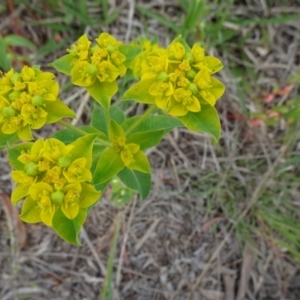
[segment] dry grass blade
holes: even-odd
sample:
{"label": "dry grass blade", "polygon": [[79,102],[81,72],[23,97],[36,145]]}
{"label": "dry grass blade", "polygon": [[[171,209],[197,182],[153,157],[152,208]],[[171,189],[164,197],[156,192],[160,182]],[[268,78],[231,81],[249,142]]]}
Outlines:
{"label": "dry grass blade", "polygon": [[241,300],[245,299],[246,294],[248,287],[249,289],[249,284],[248,284],[252,270],[254,261],[254,257],[252,251],[247,243],[244,250],[243,258],[243,262],[242,266],[241,275],[238,292],[237,295],[236,300]]}

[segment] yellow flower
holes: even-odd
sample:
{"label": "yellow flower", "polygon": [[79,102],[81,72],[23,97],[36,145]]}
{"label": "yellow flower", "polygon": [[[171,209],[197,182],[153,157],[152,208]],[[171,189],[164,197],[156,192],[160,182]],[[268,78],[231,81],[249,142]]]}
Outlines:
{"label": "yellow flower", "polygon": [[21,76],[24,82],[29,82],[33,80],[34,80],[34,79],[36,75],[33,69],[27,66],[22,67]]}
{"label": "yellow flower", "polygon": [[12,180],[13,179],[17,185],[16,187],[13,191],[11,196],[11,200],[14,205],[15,205],[24,197],[28,194],[29,189],[36,179],[35,176],[30,176],[23,171],[16,170],[11,173]]}
{"label": "yellow flower", "polygon": [[98,38],[95,39],[98,44],[103,48],[106,48],[118,46],[120,43],[114,37],[107,33],[104,32],[100,34]]}
{"label": "yellow flower", "polygon": [[93,85],[93,84],[96,80],[98,71],[97,66],[96,66],[85,61],[81,61],[72,69],[71,73],[72,79],[72,83],[79,86],[87,87]]}
{"label": "yellow flower", "polygon": [[119,71],[114,65],[107,61],[102,61],[98,66],[98,71],[97,76],[101,83],[102,82],[112,82],[116,80],[120,73]]}
{"label": "yellow flower", "polygon": [[24,66],[20,73],[16,72],[12,70],[5,74],[0,80],[0,129],[3,134],[8,135],[17,134],[20,139],[27,140],[32,140],[31,129],[40,129],[43,125],[55,122],[64,116],[74,117],[75,115],[70,109],[57,98],[59,90],[59,86],[55,79],[54,74],[47,72],[42,72],[38,69]]}
{"label": "yellow flower", "polygon": [[59,160],[69,154],[72,149],[74,149],[74,147],[72,144],[66,145],[62,142],[59,140],[54,138],[50,138],[45,141],[44,145],[43,156],[48,159],[54,163],[58,162],[59,165]]}
{"label": "yellow flower", "polygon": [[20,154],[17,159],[22,163],[25,164],[32,161],[36,161],[40,158],[43,153],[44,141],[41,139],[40,139],[31,144],[30,148],[28,148],[22,149]]}
{"label": "yellow flower", "polygon": [[225,90],[223,83],[216,79],[210,76],[209,72],[205,69],[200,70],[194,78],[194,82],[197,86],[199,90],[199,95],[202,100],[212,106],[214,106],[216,102],[223,94]]}
{"label": "yellow flower", "polygon": [[155,102],[158,107],[162,109],[166,109],[167,108],[169,99],[172,94],[173,94],[174,90],[173,86],[171,82],[165,82],[159,81],[154,83],[150,86],[149,93],[150,95],[155,96]]}
{"label": "yellow flower", "polygon": [[156,78],[161,72],[167,72],[168,70],[168,60],[166,55],[161,55],[163,56],[150,56],[143,62],[142,67],[142,76],[141,80],[150,79]]}
{"label": "yellow flower", "polygon": [[63,173],[65,177],[69,183],[76,182],[92,181],[92,175],[89,169],[87,168],[86,167],[86,162],[87,164],[86,158],[82,157],[75,160],[71,163],[69,167],[64,170]]}
{"label": "yellow flower", "polygon": [[203,48],[197,44],[194,44],[194,45],[191,50],[191,53],[193,57],[195,65],[196,64],[202,62],[205,56],[205,52],[204,48]]}
{"label": "yellow flower", "polygon": [[174,94],[170,101],[170,104],[168,109],[168,113],[174,116],[182,116],[186,115],[189,111],[193,112],[197,112],[201,110],[200,103],[198,99],[193,94],[191,90],[189,90],[182,88],[180,88],[175,90]]}
{"label": "yellow flower", "polygon": [[16,133],[20,136],[22,131],[25,127],[26,128],[30,126],[26,126],[27,124],[20,115],[14,115],[10,116],[6,116],[6,119],[2,127],[2,131],[3,133],[8,135]]}
{"label": "yellow flower", "polygon": [[52,226],[52,219],[54,215],[55,211],[55,205],[51,199],[51,196],[54,191],[54,190],[51,185],[48,184],[44,182],[38,182],[31,187],[30,192],[30,196],[32,200],[36,201],[36,205],[40,210],[40,220],[48,226]]}
{"label": "yellow flower", "polygon": [[174,42],[176,43],[173,43],[167,48],[168,56],[169,59],[179,61],[183,60],[183,59],[185,55],[185,50],[184,46],[180,43],[178,42]]}
{"label": "yellow flower", "polygon": [[85,34],[78,39],[77,43],[71,46],[71,49],[67,49],[67,50],[74,59],[75,61],[78,59],[81,61],[88,60],[89,56],[89,49],[91,42]]}
{"label": "yellow flower", "polygon": [[125,144],[122,149],[121,152],[121,158],[124,164],[124,165],[129,167],[135,163],[135,160],[134,155],[139,151],[140,147],[139,145],[132,143],[128,144]]}
{"label": "yellow flower", "polygon": [[46,118],[48,114],[47,112],[42,109],[31,104],[26,104],[22,107],[21,111],[21,115],[26,123],[30,125],[32,129],[38,129],[42,127],[46,122]]}
{"label": "yellow flower", "polygon": [[[22,148],[22,144],[15,147],[13,151],[14,156],[18,153],[17,159],[21,164],[17,163],[18,169],[12,172],[12,177],[17,185],[12,195],[12,200],[13,204],[17,204],[22,198],[27,197],[24,201],[21,215],[21,219],[30,223],[43,222],[48,226],[52,226],[52,221],[57,212],[61,210],[67,219],[72,219],[76,218],[80,211],[86,214],[86,208],[92,205],[98,200],[101,193],[88,183],[92,180],[92,175],[90,169],[92,161],[92,146],[96,135],[92,134],[80,138],[76,141],[68,145],[54,138],[45,140],[40,139],[33,143],[27,143]],[[85,145],[84,149],[77,145]]]}
{"label": "yellow flower", "polygon": [[130,67],[132,69],[134,77],[136,78],[140,78],[142,75],[142,66],[147,59],[147,57],[151,55],[153,53],[162,49],[156,44],[147,39],[143,39],[139,42],[141,43],[133,43],[134,45],[136,44],[142,48],[144,50],[138,54],[135,58]]}
{"label": "yellow flower", "polygon": [[200,70],[204,70],[210,73],[211,74],[213,74],[219,71],[223,68],[223,66],[220,60],[214,57],[210,56],[205,56],[205,50],[197,44],[195,44],[192,49],[191,51],[193,63],[193,65],[196,69]]}

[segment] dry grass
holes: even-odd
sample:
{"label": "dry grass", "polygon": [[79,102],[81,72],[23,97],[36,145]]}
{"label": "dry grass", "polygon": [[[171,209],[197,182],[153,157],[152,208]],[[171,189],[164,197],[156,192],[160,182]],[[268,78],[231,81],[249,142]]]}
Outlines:
{"label": "dry grass", "polygon": [[[261,299],[300,300],[300,266],[296,259],[282,246],[276,243],[277,239],[287,240],[267,223],[262,212],[286,208],[287,217],[299,221],[299,183],[295,179],[300,177],[299,167],[291,160],[300,157],[299,138],[282,119],[276,126],[268,127],[263,123],[255,127],[250,113],[265,111],[278,104],[286,104],[288,99],[296,98],[299,92],[296,85],[290,93],[279,96],[269,104],[262,102],[278,85],[281,89],[289,84],[289,78],[299,72],[300,34],[300,24],[298,19],[270,24],[253,23],[244,25],[232,23],[234,18],[240,16],[251,19],[278,18],[286,13],[300,13],[299,1],[238,1],[231,8],[221,28],[232,28],[237,32],[234,38],[208,49],[209,53],[221,58],[225,66],[219,77],[226,83],[227,92],[218,105],[222,123],[223,133],[219,145],[214,145],[204,134],[192,134],[184,129],[177,129],[167,136],[157,148],[147,151],[153,167],[153,189],[147,200],[140,202],[134,199],[130,206],[116,208],[111,204],[109,190],[92,211],[81,234],[82,246],[76,247],[65,243],[49,229],[41,225],[25,225],[16,219],[17,210],[9,205],[8,196],[12,188],[9,176],[10,169],[3,153],[1,158],[0,185],[0,300],[21,299],[99,299],[104,281],[111,242],[116,226],[116,220],[121,219],[122,223],[114,266],[113,289],[115,299],[185,299],[224,300]],[[101,25],[102,31],[108,31],[120,39],[126,41],[146,33],[151,37],[158,36],[160,44],[166,45],[172,38],[172,31],[155,20],[144,16],[133,8],[134,1],[111,1],[110,11],[121,8],[119,17],[109,25]],[[0,26],[1,32],[7,34],[17,27],[20,32],[41,47],[48,40],[53,38],[58,42],[68,38],[69,31],[53,34],[56,30],[39,25],[53,22],[53,15],[41,17],[36,24],[32,21],[35,17],[31,10],[24,5],[17,5],[11,14],[5,13]],[[78,125],[89,121],[92,109],[81,89],[73,87],[62,92],[61,98],[76,111],[80,119]],[[177,24],[183,17],[182,10],[176,1],[135,1]],[[61,48],[43,56],[30,57],[33,61],[38,62],[44,67],[56,57],[63,53]],[[100,18],[104,10],[94,2],[87,2],[89,15]],[[207,18],[207,22],[216,22],[218,5],[210,4],[210,11]],[[85,30],[92,38],[98,34],[97,26],[86,26]],[[48,127],[36,135],[45,137],[55,132],[56,128]],[[82,28],[75,19],[72,34],[81,34]],[[61,84],[65,84],[68,80],[60,75]],[[131,109],[138,111],[144,108],[140,106]]]}

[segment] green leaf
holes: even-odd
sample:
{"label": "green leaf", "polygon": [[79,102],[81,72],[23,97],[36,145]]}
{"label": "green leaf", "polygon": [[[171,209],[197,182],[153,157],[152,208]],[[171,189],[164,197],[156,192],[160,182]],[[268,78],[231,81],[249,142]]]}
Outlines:
{"label": "green leaf", "polygon": [[[111,181],[109,180],[107,181],[102,183],[96,184],[94,184],[95,189],[98,191],[102,191],[103,194],[105,190],[110,183]],[[90,211],[90,208],[87,210]]]}
{"label": "green leaf", "polygon": [[[96,105],[98,106],[95,106],[92,112],[92,114],[91,125],[96,129],[100,131],[106,135],[108,135],[108,128],[106,119],[106,115],[105,111],[103,107]],[[109,109],[109,113],[111,118],[119,124],[122,124],[126,119],[124,112],[122,110],[115,106],[111,106]]]}
{"label": "green leaf", "polygon": [[[13,190],[11,194],[11,201],[13,205],[17,205],[19,201],[28,195],[30,186],[26,185],[18,184]],[[36,204],[37,204],[36,200],[35,203]],[[23,207],[24,209],[24,205],[23,203]]]}
{"label": "green leaf", "polygon": [[136,170],[144,173],[148,173],[152,170],[151,169],[147,156],[141,151],[139,151],[135,154],[134,155],[134,163],[133,163],[128,166],[126,166],[130,169]]}
{"label": "green leaf", "polygon": [[225,88],[224,84],[220,81],[212,77],[211,79],[212,87],[208,90],[214,95],[215,99],[219,99],[224,93],[225,92]]}
{"label": "green leaf", "polygon": [[87,134],[92,133],[97,134],[97,137],[102,139],[103,140],[108,141],[106,136],[101,132],[100,132],[96,129],[90,126],[81,126],[77,128],[80,131],[75,131],[71,129],[65,129],[58,131],[52,135],[52,137],[60,140],[66,144],[69,144],[73,142],[78,139],[78,138],[86,135]]}
{"label": "green leaf", "polygon": [[93,183],[96,184],[100,184],[105,182],[109,180],[116,174],[124,168],[124,164],[122,160],[119,152],[112,148],[110,148],[105,151],[104,151],[100,157],[93,176]]}
{"label": "green leaf", "polygon": [[222,63],[218,58],[210,56],[205,56],[205,58],[204,58],[206,63],[212,71],[212,74],[216,73],[222,69],[223,68],[223,64]]}
{"label": "green leaf", "polygon": [[71,63],[73,59],[71,55],[68,54],[61,57],[49,64],[51,66],[52,66],[58,71],[69,76],[70,76],[72,68],[73,68],[71,64]]}
{"label": "green leaf", "polygon": [[144,80],[140,81],[129,88],[124,94],[122,98],[122,100],[136,100],[137,102],[150,104],[154,104],[155,102],[155,96],[150,95],[149,92],[150,86],[156,81],[153,79],[146,79],[148,80]]}
{"label": "green leaf", "polygon": [[140,47],[131,45],[127,45],[123,44],[124,45],[120,45],[118,49],[122,54],[126,56],[126,60],[124,61],[124,65],[127,67],[129,67],[132,63],[135,58],[142,50]]}
{"label": "green leaf", "polygon": [[70,151],[70,157],[73,161],[74,160],[78,158],[85,157],[87,158],[87,162],[86,167],[90,169],[91,164],[93,144],[94,141],[98,135],[96,134],[88,134],[86,135],[81,137],[74,141],[72,144],[75,148]]}
{"label": "green leaf", "polygon": [[91,124],[93,127],[107,135],[108,135],[108,128],[107,124],[105,111],[103,107],[96,105],[98,106],[95,106],[92,112],[92,115]]}
{"label": "green leaf", "polygon": [[91,126],[81,126],[77,128],[85,133],[94,133],[98,135],[98,137],[102,139],[103,140],[108,141],[108,140],[107,136],[95,128]]}
{"label": "green leaf", "polygon": [[148,195],[150,191],[151,187],[151,174],[149,173],[143,173],[136,170],[132,170],[127,168],[125,168],[119,172],[117,176],[118,176],[127,187],[137,191],[140,195],[142,199],[145,199]]}
{"label": "green leaf", "polygon": [[8,35],[4,37],[4,42],[5,42],[7,46],[15,46],[24,47],[28,48],[32,50],[36,50],[36,46],[31,42],[25,38],[22,37],[18,35]]}
{"label": "green leaf", "polygon": [[46,121],[46,124],[57,122],[59,120],[64,117],[76,118],[76,114],[64,103],[60,100],[56,101],[46,101],[46,109],[45,109],[48,113]]}
{"label": "green leaf", "polygon": [[69,129],[64,129],[59,131],[58,131],[52,135],[52,137],[57,139],[61,141],[66,144],[70,144],[71,143],[80,137],[84,135],[82,132],[82,134],[76,131]]}
{"label": "green leaf", "polygon": [[18,140],[19,139],[16,134],[7,135],[2,132],[0,127],[0,151],[7,146],[7,143],[12,143]]}
{"label": "green leaf", "polygon": [[126,119],[126,117],[124,113],[121,109],[114,105],[110,107],[109,111],[111,119],[115,120],[117,123],[121,125]]}
{"label": "green leaf", "polygon": [[202,132],[207,133],[213,136],[216,141],[218,141],[220,137],[221,133],[221,129],[219,117],[216,108],[209,105],[201,105],[201,111],[196,113],[190,112],[186,115],[182,117],[178,117],[182,122],[189,130],[197,132]]}
{"label": "green leaf", "polygon": [[159,144],[164,134],[164,130],[160,130],[156,131],[150,131],[140,132],[132,134],[126,139],[126,143],[134,143],[140,145],[140,149],[143,150],[153,147]]}
{"label": "green leaf", "polygon": [[87,90],[90,95],[102,106],[107,110],[109,109],[111,101],[112,96],[115,95],[118,90],[118,86],[116,82],[101,82],[97,79],[94,84],[92,86],[86,87]]}
{"label": "green leaf", "polygon": [[27,151],[30,150],[33,144],[34,143],[28,142],[27,143],[23,143],[15,146],[11,148],[8,148],[8,161],[12,168],[19,170],[23,170],[24,168],[24,164],[18,160],[18,158],[21,154],[23,151]]}
{"label": "green leaf", "polygon": [[4,40],[0,35],[0,68],[5,72],[9,71],[9,70],[11,67],[11,63],[7,54],[6,49],[7,49],[5,43],[4,44]]}
{"label": "green leaf", "polygon": [[110,121],[109,130],[109,140],[111,141],[119,137],[125,137],[125,134],[123,129],[116,121],[112,120]]}
{"label": "green leaf", "polygon": [[[138,132],[156,131],[163,130],[165,134],[166,133],[177,127],[183,127],[183,125],[181,121],[176,118],[166,115],[159,115],[161,116],[154,115],[150,115],[142,121],[138,126],[131,131],[131,134]],[[125,132],[136,122],[139,121],[137,120],[143,116],[136,116],[126,120],[122,125],[123,128]]]}
{"label": "green leaf", "polygon": [[[41,222],[40,212],[40,208],[37,204],[37,201],[32,199],[30,196],[28,197],[27,197],[23,203],[21,212],[20,217],[21,220],[27,223],[31,223],[29,224]],[[18,203],[12,203],[15,205]],[[27,187],[27,191],[28,193],[28,189]]]}
{"label": "green leaf", "polygon": [[75,245],[80,245],[80,242],[78,236],[79,232],[85,221],[87,213],[87,209],[80,209],[78,214],[77,217],[72,220],[67,218],[63,213],[60,208],[58,208],[54,215],[53,219],[52,220],[52,224],[53,228],[58,235],[63,239],[68,242]]}

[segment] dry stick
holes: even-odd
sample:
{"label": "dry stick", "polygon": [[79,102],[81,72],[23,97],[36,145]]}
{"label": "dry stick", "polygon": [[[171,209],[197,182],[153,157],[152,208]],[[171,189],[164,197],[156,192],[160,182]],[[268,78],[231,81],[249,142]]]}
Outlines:
{"label": "dry stick", "polygon": [[76,119],[72,120],[72,123],[71,123],[73,126],[77,124],[81,117],[83,113],[83,110],[88,101],[90,97],[89,93],[86,93],[84,96],[83,100],[81,102],[79,107],[76,112]]}
{"label": "dry stick", "polygon": [[224,300],[230,300],[234,299],[234,295],[235,281],[232,275],[224,274],[223,277],[223,279],[225,287],[225,295]]}
{"label": "dry stick", "polygon": [[103,275],[104,277],[106,274],[106,269],[104,265],[100,259],[100,258],[96,250],[88,236],[88,235],[84,227],[82,227],[81,231],[81,235],[83,239],[84,239],[93,255],[99,267],[99,268]]}
{"label": "dry stick", "polygon": [[252,251],[250,248],[250,247],[247,243],[244,250],[243,259],[243,261],[241,273],[241,277],[238,291],[237,295],[236,300],[241,300],[245,299],[245,296],[248,288],[248,284],[250,276],[250,273],[253,266],[254,258]]}
{"label": "dry stick", "polygon": [[213,254],[205,267],[200,275],[195,282],[192,287],[192,291],[196,291],[195,290],[200,284],[204,277],[208,271],[212,263],[216,258],[219,254],[234,230],[236,225],[245,217],[250,210],[256,203],[259,199],[259,195],[262,190],[267,182],[269,178],[273,173],[275,169],[279,164],[281,160],[291,143],[291,140],[290,140],[280,148],[279,154],[276,160],[264,175],[261,181],[259,182],[254,191],[248,205],[245,209],[240,215],[235,223],[235,227],[234,225],[232,225],[227,234],[219,245],[218,247]]}

